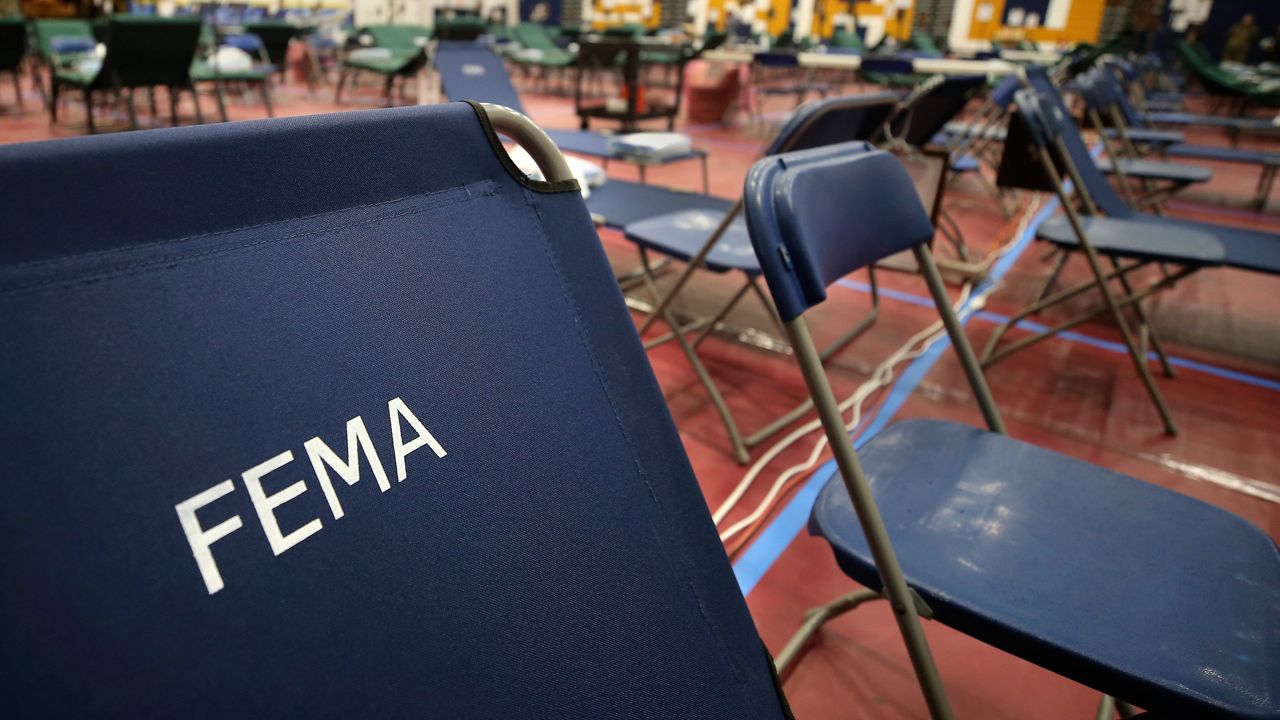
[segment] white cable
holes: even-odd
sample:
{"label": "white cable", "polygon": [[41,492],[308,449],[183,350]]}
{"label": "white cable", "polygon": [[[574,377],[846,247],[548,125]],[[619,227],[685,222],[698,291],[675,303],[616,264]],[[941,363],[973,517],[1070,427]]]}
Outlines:
{"label": "white cable", "polygon": [[[861,421],[861,407],[866,398],[873,392],[891,382],[893,369],[905,359],[918,357],[944,334],[939,319],[912,337],[877,367],[870,378],[862,384],[838,406],[842,415],[852,409],[852,417],[845,430],[851,432]],[[763,470],[784,451],[805,436],[821,428],[821,422],[816,418],[797,428],[771,447],[756,461],[713,515],[714,522],[719,525],[750,488]],[[722,541],[726,542],[755,522],[770,509],[783,488],[792,477],[813,467],[827,446],[825,433],[815,444],[807,460],[785,470],[776,480],[765,497],[753,512],[724,531],[721,536]],[[1035,193],[1011,239],[986,257],[983,264],[984,271],[1010,251],[1022,236],[1039,206],[1040,196]],[[957,313],[968,301],[970,312],[975,312],[984,306],[986,298],[996,290],[1000,283],[992,283],[976,296],[969,298],[971,284],[966,282],[953,308]]]}

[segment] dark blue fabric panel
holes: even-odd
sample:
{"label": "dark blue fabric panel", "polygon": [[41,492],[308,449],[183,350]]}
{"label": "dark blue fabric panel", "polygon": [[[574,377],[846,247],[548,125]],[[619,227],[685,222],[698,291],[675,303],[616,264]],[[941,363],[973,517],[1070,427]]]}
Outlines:
{"label": "dark blue fabric panel", "polygon": [[[1180,718],[1280,718],[1280,563],[1280,554],[1268,535],[1239,517],[1177,493],[1006,437],[956,424],[917,419],[891,426],[864,446],[859,455],[909,584],[922,596],[940,622],[1115,697]],[[837,476],[822,489],[813,511],[810,530],[831,542],[839,565],[858,582],[877,588],[880,580],[843,484]]]}
{"label": "dark blue fabric panel", "polygon": [[[1183,264],[1207,266],[1222,265],[1227,259],[1226,251],[1214,233],[1199,231],[1179,221],[1148,223],[1137,217],[1124,219],[1109,217],[1085,216],[1080,218],[1082,227],[1090,242],[1099,253],[1110,256]],[[1037,228],[1037,237],[1070,248],[1078,247],[1078,238],[1066,216],[1060,215],[1047,220]]]}
{"label": "dark blue fabric panel", "polygon": [[[683,261],[688,261],[698,254],[726,215],[723,211],[697,209],[658,216],[627,225],[625,229],[625,238],[637,244]],[[750,275],[759,275],[760,269],[748,233],[745,220],[739,215],[728,227],[715,246],[704,258],[704,267],[714,272],[742,271]]]}
{"label": "dark blue fabric panel", "polygon": [[[0,149],[0,206],[9,223],[0,275],[0,474],[0,543],[4,581],[0,594],[0,681],[9,716],[88,716],[609,717],[777,717],[781,714],[766,658],[579,194],[530,191],[500,163],[470,106],[453,105],[147,132]],[[347,422],[361,417],[390,486],[382,493],[365,454],[354,486],[329,471],[344,516],[336,519],[307,457],[306,441],[318,437],[345,461]],[[196,513],[203,529],[237,516],[243,525],[210,545],[224,588],[208,593],[174,506],[226,481],[233,489]],[[284,535],[319,521],[315,533],[274,555],[242,473],[287,451],[293,458],[261,481],[267,496],[300,482],[304,491],[273,510]],[[448,453],[422,447],[404,457],[405,479],[398,481],[389,401],[399,397]],[[77,202],[57,212],[46,199],[56,194]],[[406,443],[419,432],[402,420]]]}

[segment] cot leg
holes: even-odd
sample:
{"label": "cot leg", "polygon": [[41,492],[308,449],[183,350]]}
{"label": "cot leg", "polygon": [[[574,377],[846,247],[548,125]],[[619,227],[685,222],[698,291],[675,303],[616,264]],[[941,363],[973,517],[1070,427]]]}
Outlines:
{"label": "cot leg", "polygon": [[147,89],[150,113],[154,121],[158,113],[154,87],[148,87]]}
{"label": "cot leg", "polygon": [[24,113],[25,109],[23,103],[22,91],[18,74],[16,71],[12,74],[12,80],[14,88],[16,103],[20,113]]}
{"label": "cot leg", "polygon": [[651,313],[642,324],[638,331],[642,335],[646,332],[659,315],[663,312],[674,298],[679,293],[695,271],[702,265],[708,255],[742,209],[742,201],[740,198],[726,214],[719,225],[696,255],[689,260],[684,271],[676,283],[664,297],[660,300]]}
{"label": "cot leg", "polygon": [[335,92],[335,104],[340,104],[343,89],[348,79],[349,71],[345,68],[340,70]]}
{"label": "cot leg", "polygon": [[863,589],[852,592],[825,605],[813,608],[806,612],[805,621],[789,641],[775,660],[775,666],[780,678],[785,679],[794,668],[794,664],[811,645],[812,638],[822,626],[831,620],[855,609],[865,602],[883,598],[875,591]]}
{"label": "cot leg", "polygon": [[392,94],[395,75],[388,75],[384,83],[384,90],[383,95],[384,103],[384,107],[391,107],[393,103]]}
{"label": "cot leg", "polygon": [[170,86],[168,90],[171,126],[177,127],[178,123],[178,92],[177,88]]}
{"label": "cot leg", "polygon": [[60,82],[52,81],[50,87],[49,100],[50,122],[51,126],[56,125],[57,119],[58,103],[61,86]]}

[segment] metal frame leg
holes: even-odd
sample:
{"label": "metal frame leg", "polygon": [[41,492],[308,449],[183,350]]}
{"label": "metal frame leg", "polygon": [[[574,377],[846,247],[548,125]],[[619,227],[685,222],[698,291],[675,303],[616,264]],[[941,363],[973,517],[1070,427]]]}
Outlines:
{"label": "metal frame leg", "polygon": [[793,668],[793,664],[810,647],[813,636],[828,622],[855,609],[870,600],[883,599],[880,594],[872,590],[862,589],[843,596],[827,604],[810,609],[806,614],[804,622],[775,659],[775,667],[780,678],[785,680]]}
{"label": "metal frame leg", "polygon": [[[1155,353],[1166,377],[1171,379],[1175,377],[1175,372],[1166,355],[1163,344],[1154,327],[1150,322],[1140,301],[1134,301],[1132,305],[1138,324],[1143,358],[1147,356],[1145,349],[1148,342]],[[1134,293],[1126,275],[1122,273],[1117,273],[1118,279],[1127,297],[1133,297]],[[1118,260],[1113,257],[1109,259],[1112,266],[1118,271],[1120,267]]]}
{"label": "metal frame leg", "polygon": [[785,324],[807,385],[830,443],[843,481],[872,554],[884,588],[883,594],[889,601],[932,718],[940,720],[953,718],[953,714],[920,622],[922,601],[907,585],[866,478],[846,433],[844,421],[803,317],[796,317]]}

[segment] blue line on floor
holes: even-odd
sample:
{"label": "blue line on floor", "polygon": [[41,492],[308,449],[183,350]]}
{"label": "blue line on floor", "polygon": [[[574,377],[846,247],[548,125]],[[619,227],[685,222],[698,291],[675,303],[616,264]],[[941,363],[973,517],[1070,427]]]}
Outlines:
{"label": "blue line on floor", "polygon": [[[805,525],[813,504],[820,490],[835,473],[835,461],[829,461],[812,474],[793,498],[764,529],[757,540],[748,547],[733,567],[743,595],[748,595],[791,543]],[[887,425],[950,344],[945,336],[930,345],[924,354],[911,363],[894,384],[879,410],[854,443],[855,449]],[[1036,230],[1058,207],[1058,200],[1052,199],[1036,214],[1012,249],[995,263],[988,276],[974,290],[975,296],[1002,278],[1034,238]],[[966,301],[958,314],[963,325],[974,312],[971,303]]]}

